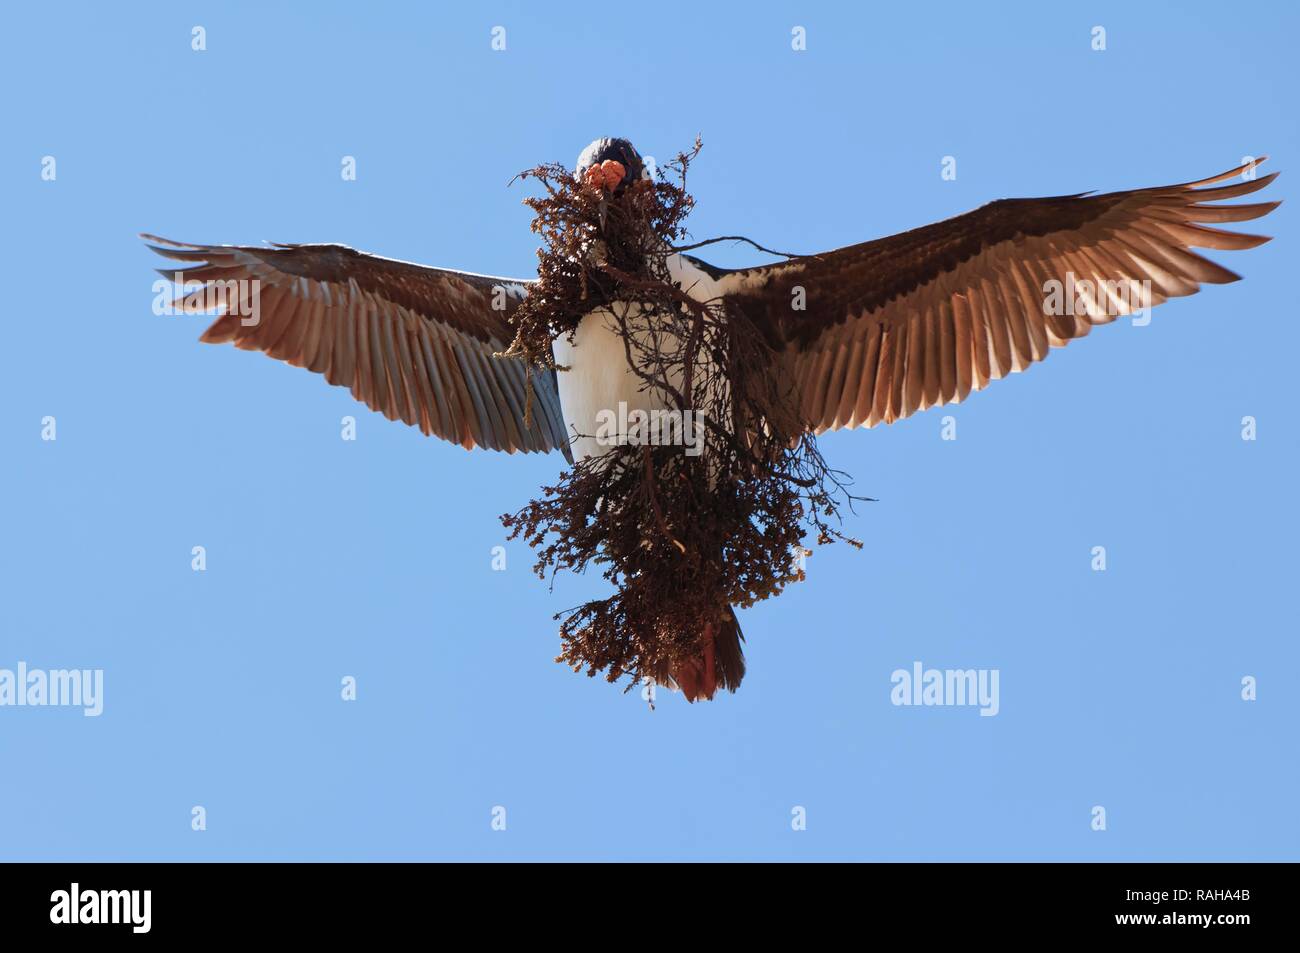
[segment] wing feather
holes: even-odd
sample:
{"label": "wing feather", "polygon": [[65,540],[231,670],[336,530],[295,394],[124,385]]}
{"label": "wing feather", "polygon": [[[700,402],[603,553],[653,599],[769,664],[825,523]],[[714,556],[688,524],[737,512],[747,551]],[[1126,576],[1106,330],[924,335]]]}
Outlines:
{"label": "wing feather", "polygon": [[[1252,220],[1270,213],[1280,202],[1227,205],[1206,204],[1256,193],[1278,175],[1253,176],[1261,159],[1205,179],[1176,185],[1103,194],[1002,200],[960,216],[894,236],[770,266],[717,272],[722,296],[745,313],[767,336],[786,345],[772,372],[793,381],[805,426],[814,432],[892,422],[924,408],[958,402],[990,383],[1041,361],[1054,349],[1088,334],[1093,326],[1198,291],[1201,285],[1235,282],[1240,276],[1192,249],[1245,250],[1270,240],[1265,236],[1227,231],[1210,225]],[[794,286],[806,288],[806,311],[790,308]]]}
{"label": "wing feather", "polygon": [[[159,273],[181,284],[176,302],[187,314],[211,311],[215,291],[236,286],[253,312],[233,298],[217,296],[216,318],[200,338],[207,343],[231,343],[321,374],[329,383],[345,387],[372,409],[468,448],[477,446],[514,452],[569,452],[553,370],[527,368],[515,357],[498,357],[513,336],[507,317],[527,294],[528,282],[427,267],[367,254],[339,245],[276,245],[269,247],[187,244],[145,235],[149,248],[181,265]],[[526,376],[534,387],[531,401],[525,387]],[[506,309],[493,308],[504,297]]]}

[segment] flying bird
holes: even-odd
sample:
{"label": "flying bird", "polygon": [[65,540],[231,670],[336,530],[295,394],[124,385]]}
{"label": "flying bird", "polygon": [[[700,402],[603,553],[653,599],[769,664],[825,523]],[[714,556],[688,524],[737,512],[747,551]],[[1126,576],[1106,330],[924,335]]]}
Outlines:
{"label": "flying bird", "polygon": [[[1117,318],[1240,277],[1192,249],[1250,249],[1270,239],[1213,227],[1262,217],[1281,203],[1215,204],[1264,189],[1278,174],[1255,176],[1259,160],[1197,182],[1108,193],[1000,200],[935,224],[831,251],[750,268],[720,269],[684,252],[666,258],[671,279],[698,302],[721,301],[745,315],[773,344],[770,374],[790,396],[797,429],[814,433],[892,423],[927,408],[955,403]],[[611,449],[595,439],[599,414],[624,402],[631,410],[663,410],[667,404],[632,373],[622,337],[604,308],[585,315],[574,334],[553,342],[557,370],[533,368],[530,412],[524,362],[503,354],[513,337],[511,315],[528,294],[534,280],[495,277],[374,256],[340,244],[200,245],[143,235],[155,252],[185,265],[161,274],[201,285],[184,287],[178,300],[193,305],[215,286],[233,282],[260,282],[259,318],[254,323],[227,305],[200,339],[257,351],[320,374],[382,414],[468,448],[562,454],[570,463],[599,456]],[[734,611],[725,623],[704,628],[699,657],[677,668],[668,681],[692,700],[713,698],[718,685],[735,690],[745,670]],[[651,178],[643,158],[626,138],[601,138],[582,151],[575,170],[579,179],[616,200],[631,184]]]}

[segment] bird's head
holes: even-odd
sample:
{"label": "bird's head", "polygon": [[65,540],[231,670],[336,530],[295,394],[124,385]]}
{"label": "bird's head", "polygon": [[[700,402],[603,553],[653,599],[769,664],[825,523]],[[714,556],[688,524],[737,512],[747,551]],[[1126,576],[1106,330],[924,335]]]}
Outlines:
{"label": "bird's head", "polygon": [[651,181],[651,175],[640,155],[627,139],[606,137],[595,140],[583,150],[578,159],[575,174],[579,181],[612,194],[619,194],[631,184],[640,181]]}

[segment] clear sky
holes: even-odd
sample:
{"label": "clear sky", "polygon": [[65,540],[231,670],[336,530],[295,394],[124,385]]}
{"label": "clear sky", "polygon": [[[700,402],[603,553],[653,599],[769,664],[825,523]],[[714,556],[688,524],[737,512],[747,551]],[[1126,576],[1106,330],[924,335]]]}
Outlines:
{"label": "clear sky", "polygon": [[[526,547],[509,544],[505,572],[491,569],[499,520],[556,475],[561,459],[469,453],[371,413],[319,378],[252,353],[197,344],[204,319],[153,315],[154,259],[133,236],[143,230],[197,242],[337,241],[389,256],[495,274],[529,276],[536,245],[513,173],[544,160],[571,162],[593,137],[623,134],[661,161],[702,134],[705,148],[692,170],[695,237],[741,232],[770,247],[814,252],[903,230],[1004,197],[1161,185],[1211,175],[1261,153],[1297,175],[1295,6],[1275,2],[1241,15],[1214,3],[598,4],[299,4],[12,4],[0,30],[6,368],[0,379],[0,667],[103,669],[104,713],[91,719],[74,708],[0,707],[0,859],[1298,859],[1297,759],[1295,296],[1294,203],[1245,228],[1279,236],[1261,249],[1216,256],[1246,279],[1160,308],[1145,328],[1120,320],[958,407],[956,441],[941,440],[942,411],[821,441],[825,456],[875,498],[846,524],[867,546],[818,550],[802,585],[741,615],[750,670],[739,694],[694,707],[662,691],[652,713],[638,695],[557,666],[556,612],[606,589],[598,578],[535,579]],[[913,666],[997,670],[1000,711],[891,705],[891,673]],[[765,259],[729,246],[705,256],[727,266]],[[358,440],[340,440],[340,418],[357,415]],[[1296,179],[1285,176],[1258,199],[1284,198]],[[191,570],[192,547],[206,547],[207,571]],[[357,701],[340,699],[343,677],[356,678]],[[357,180],[341,179],[342,157],[356,157]],[[1242,440],[1242,417],[1257,418],[1257,440]]]}

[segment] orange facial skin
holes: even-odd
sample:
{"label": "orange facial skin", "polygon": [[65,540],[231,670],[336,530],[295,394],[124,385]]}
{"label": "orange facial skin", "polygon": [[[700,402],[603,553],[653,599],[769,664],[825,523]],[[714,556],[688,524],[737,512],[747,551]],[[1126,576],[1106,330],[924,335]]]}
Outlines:
{"label": "orange facial skin", "polygon": [[626,169],[621,163],[615,160],[606,160],[598,165],[594,165],[588,168],[584,175],[584,180],[587,185],[594,188],[613,192],[623,180],[626,174]]}

